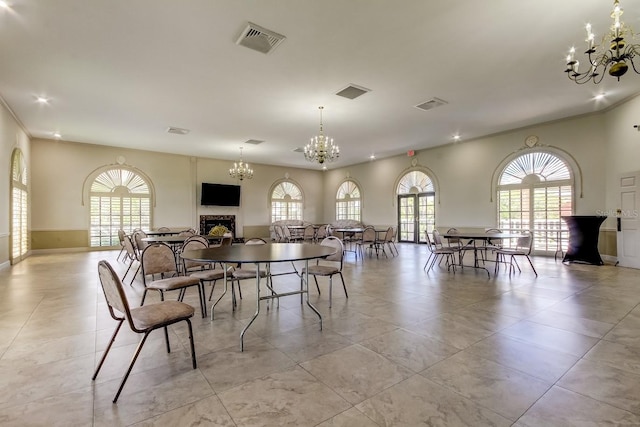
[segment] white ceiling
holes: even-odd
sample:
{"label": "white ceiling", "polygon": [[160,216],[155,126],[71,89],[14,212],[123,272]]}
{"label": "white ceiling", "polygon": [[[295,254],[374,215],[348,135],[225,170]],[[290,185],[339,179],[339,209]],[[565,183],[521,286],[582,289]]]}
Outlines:
{"label": "white ceiling", "polygon": [[[598,40],[609,26],[612,1],[598,0],[399,0],[134,0],[89,1],[85,0],[9,0],[11,10],[0,10],[0,95],[33,137],[50,139],[57,130],[64,140],[235,160],[242,145],[248,162],[318,169],[293,150],[304,145],[319,129],[318,105],[324,106],[324,129],[341,146],[341,158],[328,168],[364,162],[372,154],[380,158],[452,142],[452,135],[459,133],[464,140],[605,108],[640,92],[640,78],[631,71],[618,82],[608,75],[600,85],[575,85],[564,74],[566,50],[574,44],[583,52],[584,24],[591,21]],[[286,36],[286,40],[267,56],[234,43],[249,21]],[[630,7],[635,0],[622,0],[624,22],[640,31],[640,12]],[[373,90],[353,101],[334,94],[351,83]],[[414,107],[436,96],[449,104],[426,112]],[[165,133],[169,125],[192,130],[186,137]],[[49,105],[38,105],[36,96],[47,96]],[[250,139],[265,140],[260,146],[243,144]],[[603,101],[593,101],[594,95],[604,92],[607,96]]]}

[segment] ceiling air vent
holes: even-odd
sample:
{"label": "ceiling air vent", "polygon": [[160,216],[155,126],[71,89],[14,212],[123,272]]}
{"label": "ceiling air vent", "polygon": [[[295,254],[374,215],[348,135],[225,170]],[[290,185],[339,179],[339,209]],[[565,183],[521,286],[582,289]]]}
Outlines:
{"label": "ceiling air vent", "polygon": [[191,130],[175,127],[168,127],[167,129],[167,133],[169,133],[181,135],[185,135],[189,133],[190,131]]}
{"label": "ceiling air vent", "polygon": [[351,84],[345,88],[336,93],[336,95],[350,99],[354,99],[372,90],[362,87]]}
{"label": "ceiling air vent", "polygon": [[258,145],[266,141],[263,140],[250,139],[244,142],[245,144]]}
{"label": "ceiling air vent", "polygon": [[266,29],[250,22],[242,32],[236,43],[236,44],[267,54],[276,48],[286,37],[282,35]]}
{"label": "ceiling air vent", "polygon": [[441,106],[447,104],[447,102],[441,99],[437,98],[433,98],[430,100],[415,106],[417,108],[427,111],[425,110],[430,110]]}

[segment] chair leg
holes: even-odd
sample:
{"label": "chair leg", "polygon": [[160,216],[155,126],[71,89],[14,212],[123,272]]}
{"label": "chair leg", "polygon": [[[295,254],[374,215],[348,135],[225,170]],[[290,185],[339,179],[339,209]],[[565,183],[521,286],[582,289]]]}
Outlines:
{"label": "chair leg", "polygon": [[191,350],[192,360],[193,369],[197,369],[197,366],[194,341],[192,329],[192,325],[190,321],[190,319],[185,319],[188,325],[189,334],[190,346]]}
{"label": "chair leg", "polygon": [[170,348],[170,344],[168,332],[168,327],[166,326],[162,329],[164,329],[165,340],[167,349],[167,353],[170,353],[171,349]]}
{"label": "chair leg", "polygon": [[332,283],[333,275],[330,275],[329,278],[330,283],[329,296],[329,308],[333,307],[332,306]]}
{"label": "chair leg", "polygon": [[215,286],[215,285],[217,281],[218,280],[213,280],[212,282],[212,286],[208,300],[209,301],[211,301]]}
{"label": "chair leg", "polygon": [[321,294],[319,286],[317,279],[318,278],[314,275],[313,274],[314,279],[318,292],[319,296]]}
{"label": "chair leg", "polygon": [[204,285],[202,281],[200,281],[198,285],[199,296],[201,308],[202,316],[204,319],[207,315],[206,298]]}
{"label": "chair leg", "polygon": [[537,271],[535,269],[529,256],[527,255],[526,257],[530,264],[533,270],[535,275],[536,275],[536,277],[538,276]]}
{"label": "chair leg", "polygon": [[115,341],[115,339],[125,319],[123,319],[119,321],[119,322],[103,355],[96,369],[92,378],[92,380],[95,380],[103,364],[112,345]]}
{"label": "chair leg", "polygon": [[339,272],[340,277],[342,282],[344,291],[345,293],[346,298],[348,299],[348,295],[346,287],[343,276],[341,272]]}
{"label": "chair leg", "polygon": [[144,305],[144,304],[148,290],[149,289],[145,288],[141,301],[140,306]]}
{"label": "chair leg", "polygon": [[150,332],[146,332],[138,345],[123,379],[115,396],[112,403],[116,403],[121,392],[135,363],[146,340]]}

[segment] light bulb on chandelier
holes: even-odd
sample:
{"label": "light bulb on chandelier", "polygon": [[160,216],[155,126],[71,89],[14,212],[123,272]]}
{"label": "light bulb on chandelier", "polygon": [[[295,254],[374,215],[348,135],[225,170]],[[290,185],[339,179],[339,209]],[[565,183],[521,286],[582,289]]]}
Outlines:
{"label": "light bulb on chandelier", "polygon": [[319,106],[320,114],[320,130],[319,134],[311,138],[310,142],[304,146],[304,151],[305,159],[312,162],[317,162],[322,165],[326,162],[331,162],[335,160],[339,157],[340,151],[339,146],[334,143],[333,139],[324,135],[323,129],[322,114],[323,106]]}
{"label": "light bulb on chandelier", "polygon": [[233,167],[229,169],[229,173],[232,178],[236,178],[241,181],[246,178],[247,179],[252,179],[254,171],[250,167],[248,164],[243,162],[242,153],[242,147],[240,147],[240,158],[239,162],[234,163]]}
{"label": "light bulb on chandelier", "polygon": [[608,74],[619,79],[629,70],[629,64],[636,73],[640,75],[640,69],[636,68],[634,57],[640,55],[640,44],[626,44],[625,35],[632,39],[636,36],[632,29],[626,26],[620,19],[623,13],[619,5],[619,0],[614,0],[614,6],[610,16],[613,20],[609,33],[604,36],[599,47],[594,44],[595,36],[592,32],[591,24],[586,24],[586,37],[587,49],[584,53],[587,57],[589,70],[579,73],[579,62],[575,57],[576,50],[572,46],[566,58],[567,63],[565,71],[570,79],[579,84],[591,81],[595,84],[601,83],[606,70],[608,69]]}

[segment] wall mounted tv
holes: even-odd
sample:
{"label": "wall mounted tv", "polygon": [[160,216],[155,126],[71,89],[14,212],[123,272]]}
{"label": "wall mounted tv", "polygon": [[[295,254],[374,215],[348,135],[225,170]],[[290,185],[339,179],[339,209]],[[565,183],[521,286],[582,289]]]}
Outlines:
{"label": "wall mounted tv", "polygon": [[210,206],[240,206],[240,191],[241,187],[238,185],[216,184],[212,183],[202,183],[201,192],[201,205]]}

